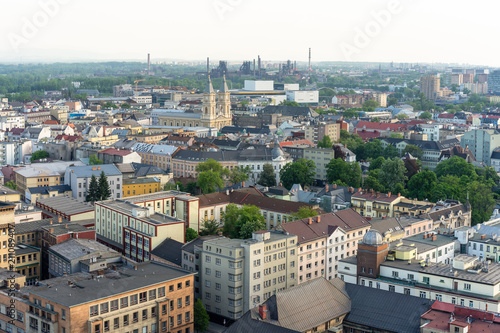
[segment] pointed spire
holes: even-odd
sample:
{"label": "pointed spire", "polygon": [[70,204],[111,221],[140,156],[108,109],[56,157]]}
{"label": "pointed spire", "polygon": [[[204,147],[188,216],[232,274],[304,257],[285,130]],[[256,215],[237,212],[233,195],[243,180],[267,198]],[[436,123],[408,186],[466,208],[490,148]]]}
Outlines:
{"label": "pointed spire", "polygon": [[207,85],[204,91],[206,93],[214,93],[214,91],[210,77],[210,75],[208,75],[208,80]]}
{"label": "pointed spire", "polygon": [[229,92],[226,81],[225,73],[223,76],[223,80],[220,91],[221,93],[225,93]]}

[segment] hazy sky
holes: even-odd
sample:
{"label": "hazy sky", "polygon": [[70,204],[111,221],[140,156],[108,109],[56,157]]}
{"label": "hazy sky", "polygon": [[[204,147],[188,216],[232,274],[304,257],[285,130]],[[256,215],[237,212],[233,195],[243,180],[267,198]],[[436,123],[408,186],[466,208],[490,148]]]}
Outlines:
{"label": "hazy sky", "polygon": [[37,0],[1,0],[2,17],[0,24],[0,62],[96,60],[145,60],[148,52],[152,54],[152,60],[167,59],[201,60],[209,56],[213,60],[250,60],[260,55],[263,60],[288,60],[307,61],[308,47],[312,47],[312,61],[435,62],[460,63],[500,67],[499,44],[498,4],[494,2],[450,0],[314,0],[185,0],[181,1],[161,0]]}

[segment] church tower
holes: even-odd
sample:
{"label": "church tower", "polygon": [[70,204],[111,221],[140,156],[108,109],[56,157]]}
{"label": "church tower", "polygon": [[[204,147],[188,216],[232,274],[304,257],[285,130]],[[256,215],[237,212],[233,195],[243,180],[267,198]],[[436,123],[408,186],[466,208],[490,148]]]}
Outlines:
{"label": "church tower", "polygon": [[227,86],[225,75],[223,77],[223,81],[219,92],[218,93],[218,101],[219,115],[229,120],[232,118],[231,111],[230,93]]}
{"label": "church tower", "polygon": [[210,76],[208,76],[208,80],[207,85],[204,91],[203,95],[202,110],[202,114],[201,118],[204,120],[210,120],[215,119],[216,115],[216,95],[211,82]]}

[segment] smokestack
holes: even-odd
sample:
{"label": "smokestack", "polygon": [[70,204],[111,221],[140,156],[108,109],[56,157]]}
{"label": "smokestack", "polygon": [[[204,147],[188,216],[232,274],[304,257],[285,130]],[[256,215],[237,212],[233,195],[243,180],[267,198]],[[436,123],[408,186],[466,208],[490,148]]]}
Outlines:
{"label": "smokestack", "polygon": [[311,48],[309,48],[309,57],[308,68],[310,74],[311,71]]}
{"label": "smokestack", "polygon": [[150,75],[150,56],[149,52],[147,57],[148,67],[148,75]]}
{"label": "smokestack", "polygon": [[259,54],[258,56],[258,74],[259,78],[261,74],[261,59]]}
{"label": "smokestack", "polygon": [[210,72],[209,65],[209,57],[207,57],[207,76]]}

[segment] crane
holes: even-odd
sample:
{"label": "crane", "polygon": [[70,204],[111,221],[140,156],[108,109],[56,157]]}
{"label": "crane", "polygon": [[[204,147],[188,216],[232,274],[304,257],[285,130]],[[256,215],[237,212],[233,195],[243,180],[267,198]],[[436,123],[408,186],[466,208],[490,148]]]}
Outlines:
{"label": "crane", "polygon": [[145,81],[145,79],[139,79],[141,80],[136,80],[134,81],[135,87],[135,97],[137,97],[137,83],[143,81]]}

